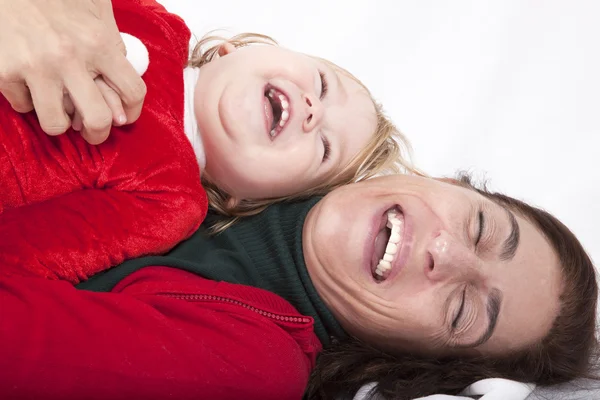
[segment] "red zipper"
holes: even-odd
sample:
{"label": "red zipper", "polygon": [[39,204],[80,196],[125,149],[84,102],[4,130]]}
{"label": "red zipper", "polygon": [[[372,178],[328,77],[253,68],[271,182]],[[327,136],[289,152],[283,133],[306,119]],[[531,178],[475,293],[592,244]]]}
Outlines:
{"label": "red zipper", "polygon": [[270,312],[250,305],[237,300],[222,296],[199,294],[186,294],[164,293],[162,295],[173,298],[190,301],[214,301],[237,305],[259,314],[265,317],[278,321],[290,323],[306,324],[311,322],[311,319],[306,317],[293,317]]}

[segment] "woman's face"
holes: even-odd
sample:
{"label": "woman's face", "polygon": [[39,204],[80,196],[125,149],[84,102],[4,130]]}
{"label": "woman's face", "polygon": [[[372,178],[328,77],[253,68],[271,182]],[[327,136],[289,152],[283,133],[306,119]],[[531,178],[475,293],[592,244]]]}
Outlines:
{"label": "woman's face", "polygon": [[440,353],[469,349],[487,353],[498,353],[521,348],[546,336],[558,311],[562,282],[558,259],[543,235],[527,220],[470,189],[432,179],[399,175],[393,175],[343,187],[332,192],[312,209],[305,222],[303,240],[307,268],[317,290],[336,317],[348,332],[375,345],[390,349],[408,349]]}

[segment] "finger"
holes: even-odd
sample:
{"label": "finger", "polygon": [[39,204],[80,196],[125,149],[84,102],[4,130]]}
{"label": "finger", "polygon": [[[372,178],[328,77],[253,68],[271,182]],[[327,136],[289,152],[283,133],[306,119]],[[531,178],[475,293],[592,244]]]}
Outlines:
{"label": "finger", "polygon": [[81,117],[83,122],[82,137],[91,144],[97,144],[101,143],[108,137],[112,121],[112,114],[103,97],[95,83],[89,76],[84,67],[79,69],[75,69],[64,74],[65,78],[65,86],[77,111]]}
{"label": "finger", "polygon": [[78,132],[81,132],[83,128],[83,122],[80,114],[76,111],[75,110],[72,121],[72,129]]}
{"label": "finger", "polygon": [[75,112],[75,108],[73,103],[68,93],[64,93],[63,96],[63,105],[64,109],[67,114],[68,115],[72,117]]}
{"label": "finger", "polygon": [[5,85],[0,89],[0,93],[8,100],[14,110],[21,113],[25,113],[29,112],[33,110],[33,104],[30,92],[27,86],[23,83],[11,83]]}
{"label": "finger", "polygon": [[76,131],[81,131],[82,127],[82,122],[81,115],[77,111],[68,93],[64,93],[63,98],[63,103],[65,111],[71,118],[71,128]]}
{"label": "finger", "polygon": [[106,103],[111,111],[113,118],[113,123],[118,126],[122,125],[127,122],[127,118],[120,97],[111,87],[107,85],[101,77],[95,79],[95,82],[99,89]]}
{"label": "finger", "polygon": [[120,96],[127,119],[127,123],[131,123],[136,121],[141,113],[143,103],[146,93],[146,85],[129,61],[122,55],[118,55],[109,61],[105,58],[99,71],[102,75],[106,84],[107,84]]}
{"label": "finger", "polygon": [[47,79],[32,79],[28,84],[30,91],[33,104],[42,130],[49,135],[59,135],[65,132],[70,125],[70,119],[64,109],[63,98],[63,89],[54,81]]}

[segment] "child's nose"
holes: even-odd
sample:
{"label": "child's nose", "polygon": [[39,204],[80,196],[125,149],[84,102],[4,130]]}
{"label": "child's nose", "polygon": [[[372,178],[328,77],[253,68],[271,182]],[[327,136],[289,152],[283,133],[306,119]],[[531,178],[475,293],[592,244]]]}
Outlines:
{"label": "child's nose", "polygon": [[302,105],[305,109],[305,117],[303,123],[303,129],[305,133],[309,133],[313,131],[320,123],[323,117],[323,108],[322,104],[318,98],[310,94],[304,94],[302,97],[303,103]]}

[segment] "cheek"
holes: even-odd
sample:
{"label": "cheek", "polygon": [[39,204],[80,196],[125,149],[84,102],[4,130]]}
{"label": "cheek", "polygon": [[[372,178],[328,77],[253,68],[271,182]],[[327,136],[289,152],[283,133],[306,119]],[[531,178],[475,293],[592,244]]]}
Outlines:
{"label": "cheek", "polygon": [[415,344],[423,344],[432,345],[440,341],[441,336],[444,332],[438,305],[435,298],[421,294],[413,293],[408,288],[403,295],[394,302],[395,308],[393,311],[396,315],[388,313],[387,318],[395,323],[393,326],[388,327],[388,336],[397,341]]}
{"label": "cheek", "polygon": [[346,275],[362,263],[365,249],[366,236],[364,231],[366,223],[363,216],[358,213],[353,217],[358,204],[353,204],[352,199],[357,199],[351,194],[347,195],[338,196],[338,201],[323,209],[322,215],[325,217],[319,221],[318,230],[318,243],[323,260],[330,267],[336,270],[343,271]]}
{"label": "cheek", "polygon": [[271,186],[278,191],[280,196],[293,195],[298,195],[315,186],[317,182],[317,166],[315,162],[313,153],[309,152],[306,146],[297,146],[292,149],[287,149],[279,147],[275,148],[262,148],[247,157],[247,159],[252,159],[246,167],[252,172],[254,184],[267,187]]}
{"label": "cheek", "polygon": [[262,177],[262,169],[256,158],[250,153],[239,146],[226,140],[219,140],[219,138],[215,138],[210,140],[204,140],[204,147],[207,162],[205,170],[207,174],[216,185],[231,194],[243,198],[256,198],[255,194],[263,192],[265,181]]}
{"label": "cheek", "polygon": [[296,60],[292,59],[277,63],[278,62],[272,62],[273,68],[270,70],[274,77],[282,77],[285,79],[290,79],[304,91],[313,91],[320,88],[320,83],[317,88],[316,81],[318,75],[316,67],[301,60]]}
{"label": "cheek", "polygon": [[234,151],[237,157],[233,157],[229,154],[222,154],[221,158],[216,160],[220,172],[219,176],[207,172],[214,177],[218,186],[221,182],[231,188],[230,193],[237,193],[240,197],[258,199],[263,198],[296,195],[310,187],[310,174],[306,173],[305,161],[287,158],[282,154],[278,154],[274,151],[269,150],[265,152],[262,148],[257,153],[247,148]]}
{"label": "cheek", "polygon": [[[295,57],[295,54],[288,54],[287,50],[281,53],[281,49],[266,47],[262,48],[256,47],[247,47],[241,51],[237,50],[237,55],[240,74],[245,75],[251,74],[265,79],[282,78],[291,78],[298,83],[307,83],[314,87],[310,72],[310,64],[302,57]],[[316,70],[313,66],[313,74],[316,74]]]}
{"label": "cheek", "polygon": [[420,345],[430,348],[440,341],[441,331],[427,315],[427,310],[421,309],[411,309],[409,304],[398,303],[391,307],[387,305],[378,305],[371,303],[360,308],[355,312],[353,324],[354,334],[360,338],[389,349],[414,350],[411,346]]}

